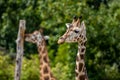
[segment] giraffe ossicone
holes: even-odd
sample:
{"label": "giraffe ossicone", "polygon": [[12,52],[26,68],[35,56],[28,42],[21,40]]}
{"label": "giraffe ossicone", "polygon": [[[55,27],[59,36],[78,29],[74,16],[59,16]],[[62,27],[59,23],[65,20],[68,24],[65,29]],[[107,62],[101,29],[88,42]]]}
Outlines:
{"label": "giraffe ossicone", "polygon": [[[53,75],[51,71],[49,60],[48,54],[46,46],[45,37],[42,35],[41,31],[38,30],[37,32],[37,30],[32,33],[30,34],[25,34],[25,41],[30,42],[36,44],[38,49],[40,62],[40,80],[56,80],[56,79]],[[50,37],[46,36],[47,39]]]}
{"label": "giraffe ossicone", "polygon": [[87,40],[86,35],[86,27],[84,22],[83,20],[81,24],[80,21],[80,19],[81,17],[77,19],[76,18],[75,16],[72,22],[73,23],[68,23],[66,24],[67,28],[66,32],[63,34],[64,35],[60,37],[58,41],[58,44],[61,44],[65,42],[69,43],[78,42],[78,51],[76,59],[76,66],[75,70],[76,76],[76,80],[88,80],[87,71],[86,72],[85,61],[84,57],[85,55],[85,49],[86,49],[85,45]]}

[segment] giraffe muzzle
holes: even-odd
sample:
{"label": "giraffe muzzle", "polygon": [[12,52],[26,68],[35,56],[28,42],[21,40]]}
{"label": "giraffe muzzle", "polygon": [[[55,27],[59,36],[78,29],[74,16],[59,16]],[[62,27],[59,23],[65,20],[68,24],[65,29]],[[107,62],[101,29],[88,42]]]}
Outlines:
{"label": "giraffe muzzle", "polygon": [[58,40],[58,44],[60,44],[64,43],[65,39],[62,37]]}

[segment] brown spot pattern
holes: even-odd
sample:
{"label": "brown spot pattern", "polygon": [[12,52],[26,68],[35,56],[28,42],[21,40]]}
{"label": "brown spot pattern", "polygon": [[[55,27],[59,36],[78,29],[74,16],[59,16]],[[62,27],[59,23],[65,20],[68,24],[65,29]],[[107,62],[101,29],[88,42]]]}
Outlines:
{"label": "brown spot pattern", "polygon": [[81,38],[83,38],[83,35],[81,35]]}
{"label": "brown spot pattern", "polygon": [[81,80],[85,80],[85,75],[80,75],[79,78]]}
{"label": "brown spot pattern", "polygon": [[84,43],[82,41],[81,46],[84,46]]}
{"label": "brown spot pattern", "polygon": [[76,72],[76,76],[78,76],[78,72]]}
{"label": "brown spot pattern", "polygon": [[81,52],[84,52],[85,50],[85,48],[83,48],[82,47]]}
{"label": "brown spot pattern", "polygon": [[40,67],[40,71],[42,69],[41,65]]}
{"label": "brown spot pattern", "polygon": [[86,40],[84,43],[84,47],[86,44]]}
{"label": "brown spot pattern", "polygon": [[77,37],[74,38],[77,39]]}
{"label": "brown spot pattern", "polygon": [[83,63],[79,63],[79,71],[80,73],[83,67]]}
{"label": "brown spot pattern", "polygon": [[44,72],[45,74],[48,73],[48,69],[46,65],[44,68]]}
{"label": "brown spot pattern", "polygon": [[84,59],[84,54],[80,54],[80,58],[83,59]]}
{"label": "brown spot pattern", "polygon": [[43,49],[42,53],[45,54],[45,51],[47,50]]}
{"label": "brown spot pattern", "polygon": [[44,64],[42,63],[44,62],[40,61],[40,65]]}
{"label": "brown spot pattern", "polygon": [[78,42],[79,38],[79,36],[77,39]]}
{"label": "brown spot pattern", "polygon": [[85,40],[86,40],[85,36],[84,39]]}
{"label": "brown spot pattern", "polygon": [[48,61],[46,56],[43,57],[45,63],[46,62],[47,64]]}
{"label": "brown spot pattern", "polygon": [[78,36],[81,37],[81,35]]}
{"label": "brown spot pattern", "polygon": [[41,51],[41,47],[39,45],[39,51]]}
{"label": "brown spot pattern", "polygon": [[44,79],[45,80],[49,80],[50,79],[49,76],[45,76]]}
{"label": "brown spot pattern", "polygon": [[50,73],[50,76],[53,77],[53,75],[54,74]]}

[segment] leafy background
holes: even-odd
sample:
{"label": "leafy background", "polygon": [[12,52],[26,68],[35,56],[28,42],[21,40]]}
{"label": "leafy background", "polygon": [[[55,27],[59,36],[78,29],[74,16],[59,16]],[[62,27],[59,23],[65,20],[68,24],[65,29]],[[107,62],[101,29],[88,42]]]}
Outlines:
{"label": "leafy background", "polygon": [[[87,29],[87,37],[88,39],[86,47],[87,47],[86,54],[86,64],[88,75],[90,80],[120,80],[120,4],[119,6],[120,0],[73,0],[19,0],[0,0],[0,80],[13,80],[14,78],[15,59],[16,57],[16,45],[15,41],[17,37],[19,22],[20,19],[25,19],[26,21],[26,33],[29,33],[40,28],[44,28],[44,34],[50,36],[50,40],[48,41],[47,42],[47,47],[49,54],[50,62],[53,74],[57,77],[58,80],[75,80],[75,71],[74,73],[75,65],[75,61],[77,50],[77,44],[70,44],[66,43],[58,46],[57,42],[58,38],[64,33],[66,29],[65,24],[67,22],[71,22],[74,15],[80,16],[81,15],[83,16],[83,20],[85,21]],[[39,78],[39,65],[38,54],[37,50],[36,45],[25,42],[25,51],[23,60],[22,71],[21,80],[38,80]]]}

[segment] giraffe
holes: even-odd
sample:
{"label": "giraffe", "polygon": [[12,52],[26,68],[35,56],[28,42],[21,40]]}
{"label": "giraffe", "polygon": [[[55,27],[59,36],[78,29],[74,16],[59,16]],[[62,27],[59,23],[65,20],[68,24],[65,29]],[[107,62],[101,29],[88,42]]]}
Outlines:
{"label": "giraffe", "polygon": [[40,64],[40,80],[56,80],[56,79],[53,75],[50,68],[49,60],[48,53],[46,47],[45,37],[42,35],[41,30],[37,30],[35,31],[31,34],[25,34],[25,41],[32,42],[30,43],[35,43],[37,46],[39,54]]}
{"label": "giraffe", "polygon": [[81,17],[78,18],[75,16],[72,22],[73,23],[66,23],[67,30],[66,31],[64,34],[64,35],[61,36],[58,40],[58,44],[61,44],[65,42],[70,43],[78,42],[78,52],[76,58],[76,66],[75,71],[76,75],[75,79],[78,80],[88,80],[87,71],[85,65],[85,52],[86,48],[85,45],[87,40],[86,35],[86,27],[84,22],[83,20],[81,24],[80,21]]}

